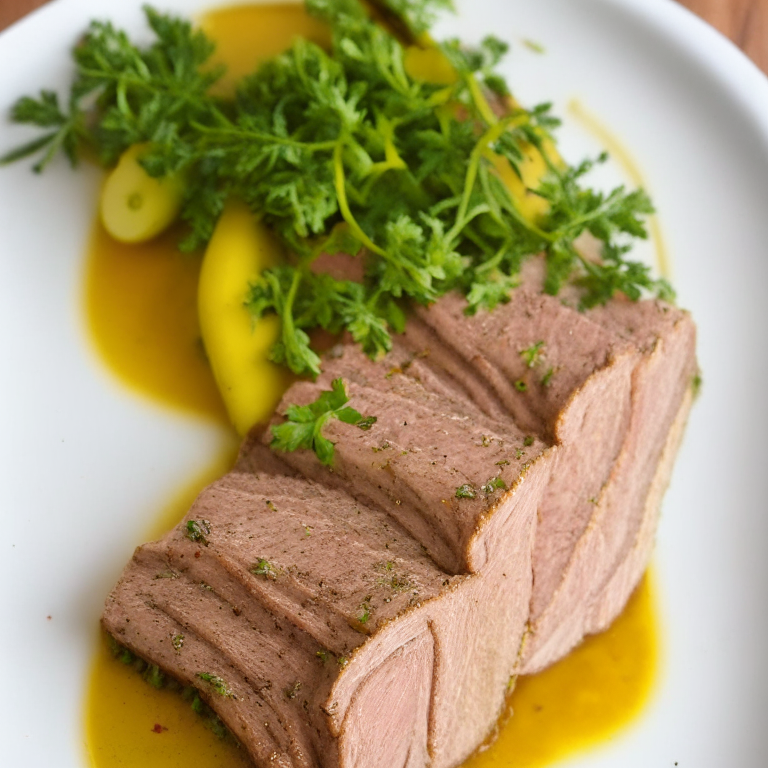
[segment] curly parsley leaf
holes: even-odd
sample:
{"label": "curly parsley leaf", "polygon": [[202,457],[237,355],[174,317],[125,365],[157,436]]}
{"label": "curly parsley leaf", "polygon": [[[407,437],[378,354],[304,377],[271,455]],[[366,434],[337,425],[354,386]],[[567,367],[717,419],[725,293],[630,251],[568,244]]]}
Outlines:
{"label": "curly parsley leaf", "polygon": [[336,419],[345,423],[358,426],[365,431],[369,430],[376,421],[375,417],[365,417],[353,408],[347,405],[349,398],[343,380],[339,378],[333,380],[331,390],[322,392],[314,403],[304,406],[290,405],[284,415],[287,421],[271,428],[273,438],[270,447],[290,453],[301,448],[314,451],[321,463],[329,466],[333,463],[334,453],[334,443],[322,435],[322,431],[329,421]]}
{"label": "curly parsley leaf", "polygon": [[70,102],[68,113],[62,112],[57,94],[51,91],[42,90],[38,99],[23,96],[12,108],[11,117],[14,122],[32,125],[53,130],[0,157],[0,165],[5,165],[41,153],[43,157],[32,167],[37,174],[42,171],[60,151],[64,152],[73,167],[77,164],[79,143],[86,138],[85,117],[75,101]]}

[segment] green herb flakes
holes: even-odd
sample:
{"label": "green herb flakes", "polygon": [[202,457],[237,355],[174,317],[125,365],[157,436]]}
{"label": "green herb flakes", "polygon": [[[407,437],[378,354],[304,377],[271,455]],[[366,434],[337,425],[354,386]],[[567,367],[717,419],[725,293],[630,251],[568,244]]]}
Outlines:
{"label": "green herb flakes", "polygon": [[224,679],[216,675],[205,672],[203,673],[198,673],[197,677],[208,684],[215,693],[221,696],[232,699],[236,699],[236,696],[232,692]]}
{"label": "green herb flakes", "polygon": [[296,698],[300,691],[302,687],[301,681],[297,681],[288,689],[286,689],[285,693],[286,697],[292,700]]}
{"label": "green herb flakes", "polygon": [[355,425],[360,429],[364,431],[369,431],[378,420],[376,416],[368,416],[368,417],[361,418],[361,420]]}
{"label": "green herb flakes", "polygon": [[209,544],[207,537],[211,532],[211,526],[210,522],[204,519],[198,520],[189,520],[186,524],[185,536],[192,541],[208,546]]}
{"label": "green herb flakes", "polygon": [[528,368],[534,368],[540,361],[543,354],[544,341],[540,341],[521,351],[520,355]]}
{"label": "green herb flakes", "polygon": [[486,484],[483,485],[482,488],[483,493],[489,495],[493,493],[497,490],[506,490],[507,486],[503,479],[497,475],[496,477],[489,479]]}
{"label": "green herb flakes", "polygon": [[270,580],[276,580],[278,575],[278,571],[268,560],[261,558],[249,570],[250,573],[256,576],[262,576]]}

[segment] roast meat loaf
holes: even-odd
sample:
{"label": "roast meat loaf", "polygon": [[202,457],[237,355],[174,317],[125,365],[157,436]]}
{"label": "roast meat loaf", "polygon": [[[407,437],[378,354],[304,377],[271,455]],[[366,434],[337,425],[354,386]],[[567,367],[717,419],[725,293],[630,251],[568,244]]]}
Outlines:
{"label": "roast meat loaf", "polygon": [[370,430],[332,421],[326,435],[336,443],[334,466],[326,468],[308,451],[276,455],[267,448],[268,433],[251,435],[233,471],[203,492],[181,524],[158,541],[139,547],[106,604],[102,623],[118,642],[200,693],[261,768],[448,768],[458,765],[491,733],[516,675],[539,671],[567,653],[587,634],[605,629],[621,610],[648,564],[661,500],[690,406],[696,369],[694,324],[686,313],[662,302],[617,300],[584,314],[541,292],[533,274],[504,307],[468,318],[461,297],[450,295],[415,316],[387,358],[372,363],[353,344],[335,348],[324,361],[324,373],[316,383],[296,383],[281,405],[310,403],[335,378],[344,378],[355,409],[378,418]]}

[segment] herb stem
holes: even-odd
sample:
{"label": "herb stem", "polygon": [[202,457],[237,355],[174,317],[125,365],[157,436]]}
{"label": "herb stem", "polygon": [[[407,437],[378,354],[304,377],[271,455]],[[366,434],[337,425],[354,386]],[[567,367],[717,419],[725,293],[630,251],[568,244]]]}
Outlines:
{"label": "herb stem", "polygon": [[240,128],[209,127],[198,123],[191,124],[199,133],[204,134],[212,140],[231,138],[281,145],[312,152],[334,150],[338,145],[340,141],[334,140],[323,142],[303,142],[292,139]]}
{"label": "herb stem", "polygon": [[374,243],[362,229],[357,222],[350,209],[346,191],[346,181],[343,162],[344,141],[340,140],[335,144],[334,155],[335,186],[340,212],[355,236],[366,248],[380,256],[386,257],[386,252]]}
{"label": "herb stem", "polygon": [[493,111],[478,82],[473,73],[471,73],[466,75],[465,80],[472,100],[478,112],[484,121],[490,126],[496,125],[500,120]]}

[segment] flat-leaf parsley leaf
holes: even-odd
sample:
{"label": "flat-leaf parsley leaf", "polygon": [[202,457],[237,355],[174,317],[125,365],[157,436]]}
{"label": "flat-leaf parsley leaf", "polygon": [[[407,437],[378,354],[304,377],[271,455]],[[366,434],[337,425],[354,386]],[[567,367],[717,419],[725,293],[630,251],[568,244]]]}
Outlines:
{"label": "flat-leaf parsley leaf", "polygon": [[286,422],[271,428],[273,438],[270,445],[275,449],[290,452],[301,448],[314,451],[322,464],[332,465],[334,456],[334,443],[322,434],[324,428],[330,420],[337,419],[345,423],[358,426],[362,429],[370,429],[376,421],[375,417],[365,417],[355,409],[346,405],[350,401],[342,378],[333,379],[331,390],[323,391],[314,403],[304,406],[290,405],[285,413]]}

